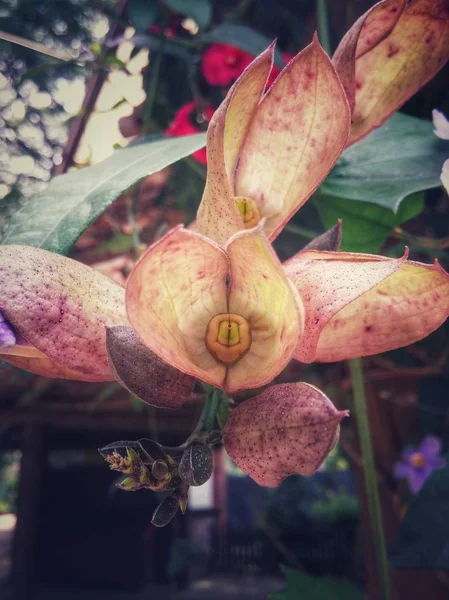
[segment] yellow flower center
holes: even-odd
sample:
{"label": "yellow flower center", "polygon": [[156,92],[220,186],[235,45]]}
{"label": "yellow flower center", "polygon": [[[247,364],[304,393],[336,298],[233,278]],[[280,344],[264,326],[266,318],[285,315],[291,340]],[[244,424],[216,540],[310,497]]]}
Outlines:
{"label": "yellow flower center", "polygon": [[410,457],[410,463],[413,467],[417,468],[421,468],[425,466],[426,464],[426,460],[422,453],[418,452],[414,452]]}
{"label": "yellow flower center", "polygon": [[234,198],[234,200],[242,218],[245,228],[247,229],[255,227],[259,222],[261,218],[261,214],[255,201],[249,198],[240,196]]}
{"label": "yellow flower center", "polygon": [[247,352],[251,346],[251,335],[249,323],[241,315],[225,313],[217,315],[211,319],[207,327],[205,343],[208,350],[215,359],[223,364],[230,365],[239,361]]}

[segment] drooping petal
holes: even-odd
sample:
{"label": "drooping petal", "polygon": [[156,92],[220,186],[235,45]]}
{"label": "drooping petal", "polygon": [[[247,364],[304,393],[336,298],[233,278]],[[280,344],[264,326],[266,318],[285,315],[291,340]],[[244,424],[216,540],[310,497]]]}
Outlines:
{"label": "drooping petal", "polygon": [[129,277],[126,288],[126,302],[129,321],[145,344],[156,354],[168,363],[183,372],[218,386],[222,386],[227,368],[215,360],[206,348],[205,342],[207,326],[213,316],[227,312],[226,278],[229,270],[228,259],[223,250],[211,240],[197,233],[181,228],[175,228],[147,250],[137,263]]}
{"label": "drooping petal", "polygon": [[[81,374],[78,378],[97,381],[114,379],[108,364],[105,344],[106,326],[127,324],[124,307],[124,292],[123,288],[95,270],[78,262],[38,248],[22,246],[0,246],[0,308],[13,328],[33,346],[50,359],[43,368],[50,377],[53,366],[58,378],[67,369]],[[16,363],[23,362],[31,366],[45,364],[30,358],[27,362],[17,358]]]}
{"label": "drooping petal", "polygon": [[259,387],[268,383],[283,370],[291,358],[303,328],[303,308],[300,300],[284,274],[278,259],[271,246],[263,233],[257,230],[246,230],[231,238],[226,248],[230,263],[229,312],[241,315],[247,320],[250,326],[252,339],[251,348],[241,360],[229,368],[226,379],[226,391],[233,392],[245,388]]}
{"label": "drooping petal", "polygon": [[444,322],[449,314],[449,277],[437,262],[433,266],[399,259],[392,259],[371,255],[347,253],[305,252],[297,255],[286,263],[285,270],[297,289],[303,301],[306,316],[304,333],[295,352],[295,358],[303,362],[322,361],[336,361],[379,353],[408,345],[427,336]]}
{"label": "drooping petal", "polygon": [[313,42],[301,52],[286,66],[262,101],[257,110],[241,152],[236,178],[236,195],[249,198],[256,202],[261,213],[266,219],[265,232],[273,240],[284,224],[307,200],[330,171],[346,144],[350,126],[350,113],[344,90],[328,57],[315,37]]}
{"label": "drooping petal", "polygon": [[[86,374],[71,369],[54,361],[36,349],[35,356],[27,356],[5,353],[0,355],[0,359],[16,367],[33,373],[42,376],[52,378],[76,380],[90,382],[105,381],[105,375]],[[113,379],[112,374],[108,379]]]}
{"label": "drooping petal", "polygon": [[229,91],[227,96],[210,121],[207,134],[207,151],[208,167],[206,185],[197,215],[197,230],[220,244],[224,244],[231,236],[242,228],[242,219],[233,199],[234,195],[233,179],[239,153],[260,99],[263,93],[273,62],[274,45],[272,45],[251,63]]}
{"label": "drooping petal", "polygon": [[148,404],[161,408],[175,409],[180,407],[192,392],[195,384],[195,379],[175,369],[163,361],[146,347],[132,328],[121,326],[107,329],[107,349],[112,369],[118,381],[133,394]]}
{"label": "drooping petal", "polygon": [[317,470],[336,443],[339,435],[339,424],[342,418],[348,415],[347,411],[339,412],[320,390],[306,383],[292,383],[272,386],[257,396],[244,402],[231,412],[224,431],[224,442],[227,452],[241,469],[259,484],[268,487],[276,487],[287,477],[292,474],[311,475]]}
{"label": "drooping petal", "polygon": [[442,113],[436,109],[432,110],[432,115],[434,130],[435,135],[441,139],[445,140],[449,140],[449,120],[445,117],[443,113]]}
{"label": "drooping petal", "polygon": [[[341,42],[334,56],[334,63],[344,83],[350,97],[355,95],[355,104],[352,121],[350,144],[367,135],[374,128],[379,126],[409,98],[438,72],[449,59],[449,0],[413,0],[408,4],[404,1],[385,0],[377,5],[357,21]],[[400,17],[395,24],[398,13]]]}

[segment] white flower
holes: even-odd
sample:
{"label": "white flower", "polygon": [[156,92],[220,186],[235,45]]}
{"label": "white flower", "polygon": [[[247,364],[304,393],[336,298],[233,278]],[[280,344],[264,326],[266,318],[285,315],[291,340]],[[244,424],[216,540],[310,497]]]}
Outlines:
{"label": "white flower", "polygon": [[444,140],[449,140],[449,120],[445,117],[443,113],[435,109],[432,112],[433,123],[434,127],[434,133],[440,138]]}

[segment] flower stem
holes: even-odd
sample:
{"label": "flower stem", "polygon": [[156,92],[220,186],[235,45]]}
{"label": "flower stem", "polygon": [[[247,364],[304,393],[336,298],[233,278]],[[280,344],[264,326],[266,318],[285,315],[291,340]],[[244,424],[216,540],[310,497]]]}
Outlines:
{"label": "flower stem", "polygon": [[377,571],[382,588],[382,599],[391,600],[391,595],[388,564],[382,514],[378,490],[377,479],[369,420],[366,400],[363,371],[362,360],[358,358],[349,361],[350,370],[353,389],[354,409],[357,425],[364,468],[364,478],[374,543]]}
{"label": "flower stem", "polygon": [[146,91],[147,95],[143,110],[143,131],[144,135],[148,135],[151,131],[151,121],[159,80],[161,65],[166,43],[165,28],[167,20],[167,16],[166,15],[162,27],[162,34],[157,51],[150,54],[150,75]]}
{"label": "flower stem", "polygon": [[330,32],[328,14],[327,0],[317,0],[317,25],[320,43],[327,54],[330,56],[332,52],[332,46],[330,36]]}
{"label": "flower stem", "polygon": [[219,404],[221,397],[221,393],[218,389],[213,389],[207,394],[205,403],[203,409],[196,427],[194,433],[201,431],[209,431],[213,429],[216,423],[216,414]]}

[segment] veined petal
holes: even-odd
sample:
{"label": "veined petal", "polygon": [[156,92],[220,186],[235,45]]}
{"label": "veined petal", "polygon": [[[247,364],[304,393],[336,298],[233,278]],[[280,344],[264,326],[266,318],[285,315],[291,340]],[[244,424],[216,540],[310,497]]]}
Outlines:
{"label": "veined petal", "polygon": [[[97,381],[114,379],[108,364],[105,344],[106,326],[122,325],[127,323],[124,308],[124,290],[118,284],[84,264],[34,247],[5,245],[0,247],[0,274],[2,282],[0,289],[0,308],[13,328],[33,346],[51,360],[44,365],[42,356],[23,361],[31,367],[37,365],[41,367],[51,376],[51,369],[59,373],[69,370],[80,373],[79,378]],[[57,377],[66,376],[58,373]]]}
{"label": "veined petal", "polygon": [[240,214],[234,202],[233,178],[240,150],[264,90],[273,62],[274,44],[253,61],[242,74],[229,91],[227,97],[214,114],[209,124],[207,135],[207,154],[208,164],[206,185],[197,215],[197,230],[220,244],[224,244],[235,233],[243,228]]}
{"label": "veined petal", "polygon": [[303,362],[322,361],[336,361],[379,353],[408,345],[427,336],[444,322],[449,314],[449,277],[437,263],[433,266],[399,259],[392,259],[371,255],[322,252],[307,252],[298,254],[285,264],[285,270],[299,292],[304,304],[306,319],[304,334],[295,352],[295,358]]}
{"label": "veined petal", "polygon": [[257,230],[247,230],[239,233],[230,240],[226,248],[230,263],[229,312],[242,315],[250,324],[252,343],[250,349],[244,357],[228,369],[225,386],[227,391],[234,392],[240,389],[259,387],[269,382],[285,368],[292,355],[303,328],[303,310],[301,301],[285,276],[278,259],[271,246],[263,233]]}
{"label": "veined petal", "polygon": [[284,224],[307,200],[327,175],[337,160],[347,141],[350,125],[350,112],[345,93],[331,62],[315,37],[312,43],[295,57],[283,70],[259,106],[240,154],[235,186],[237,196],[250,198],[256,202],[261,214],[266,220],[265,231],[270,239],[274,239]]}
{"label": "veined petal", "polygon": [[[334,61],[338,72],[345,81],[345,86],[350,95],[355,92],[355,106],[353,114],[351,134],[349,143],[353,143],[366,135],[374,128],[380,125],[443,67],[449,56],[449,0],[413,0],[409,3],[387,0],[377,5],[354,24],[353,29],[346,34],[335,54]],[[376,27],[376,34],[371,41],[368,35],[369,31]],[[362,26],[364,16],[367,23],[367,35]],[[394,23],[397,13],[400,13],[399,19]]]}
{"label": "veined petal", "polygon": [[215,315],[227,312],[226,278],[229,271],[228,259],[225,253],[216,243],[199,234],[179,227],[174,229],[147,250],[137,263],[129,276],[126,288],[126,303],[129,321],[144,343],[157,355],[180,371],[221,387],[225,377],[226,367],[215,360],[206,348],[205,341],[208,324]]}
{"label": "veined petal", "polygon": [[349,415],[347,411],[338,411],[327,397],[318,389],[306,383],[291,383],[272,386],[257,396],[241,403],[230,415],[224,431],[224,442],[226,450],[240,468],[259,484],[268,487],[277,487],[287,476],[297,473],[303,475],[311,475],[317,470],[336,443],[339,435],[339,424],[342,418]]}

